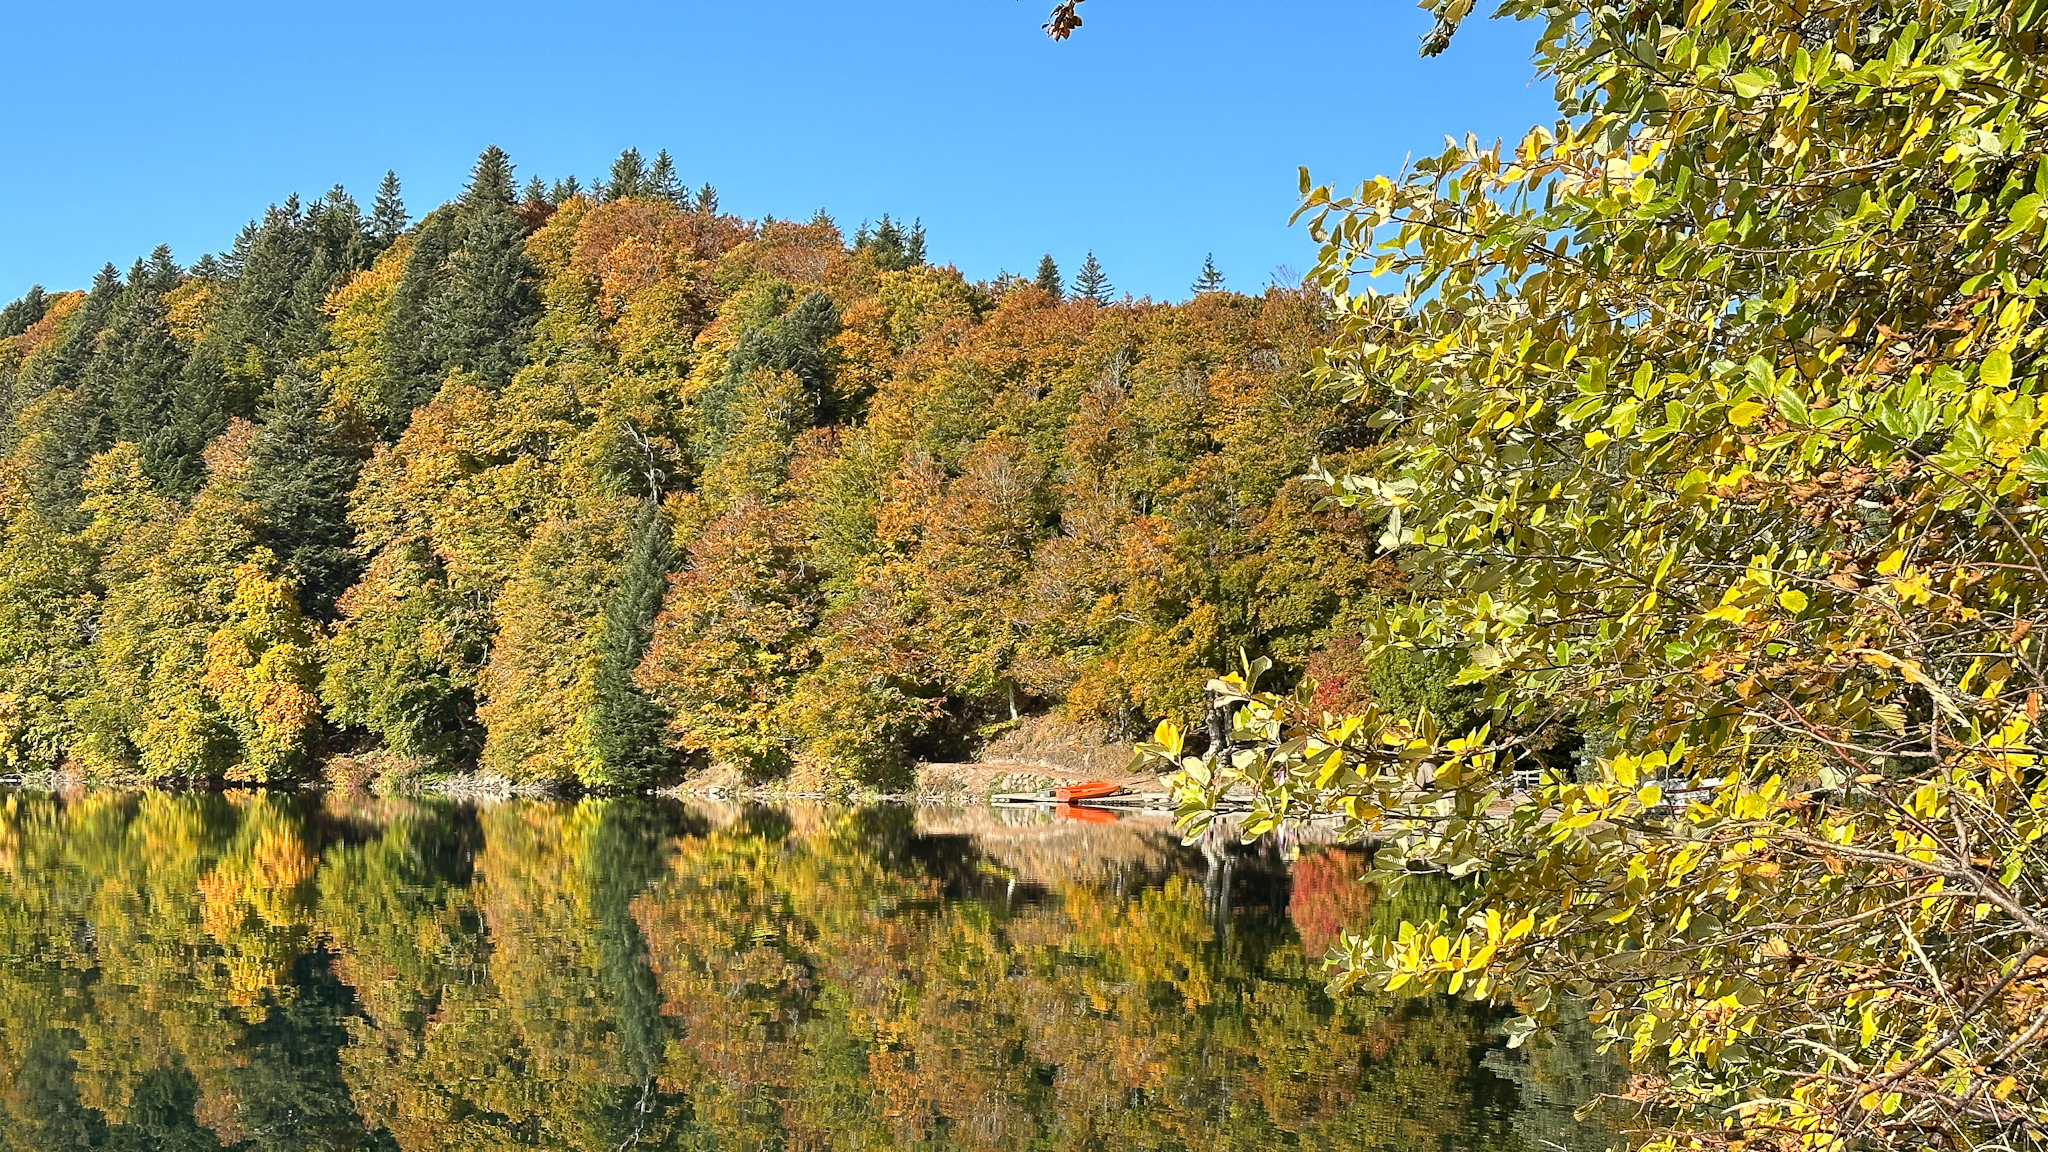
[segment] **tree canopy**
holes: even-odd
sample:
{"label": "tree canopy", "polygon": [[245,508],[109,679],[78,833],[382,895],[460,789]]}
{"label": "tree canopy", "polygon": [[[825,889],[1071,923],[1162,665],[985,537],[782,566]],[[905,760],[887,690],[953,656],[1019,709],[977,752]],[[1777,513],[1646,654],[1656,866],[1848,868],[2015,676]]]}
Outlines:
{"label": "tree canopy", "polygon": [[1113,304],[1097,261],[1068,302],[1049,258],[1039,279],[975,283],[932,259],[924,225],[887,213],[847,238],[824,212],[806,222],[748,221],[721,211],[713,188],[685,196],[669,153],[626,150],[594,192],[567,178],[518,184],[512,157],[494,147],[479,156],[460,199],[412,218],[390,173],[366,217],[344,191],[271,209],[221,258],[181,269],[164,250],[80,293],[32,293],[7,309],[0,345],[0,549],[0,760],[17,772],[72,767],[100,780],[309,777],[334,754],[391,753],[411,771],[487,770],[523,782],[642,788],[708,765],[843,784],[894,781],[918,758],[958,759],[1055,710],[1112,742],[1203,710],[1202,687],[1241,645],[1275,652],[1297,670],[1321,659],[1343,613],[1390,587],[1356,513],[1315,509],[1305,468],[1355,451],[1367,435],[1338,390],[1310,379],[1313,349],[1331,335],[1322,298],[1304,290]]}
{"label": "tree canopy", "polygon": [[[2040,3],[1623,3],[1509,0],[1499,13],[1529,21],[1565,118],[1510,145],[1465,140],[1344,196],[1303,176],[1301,213],[1324,246],[1317,279],[1340,300],[1341,334],[1322,355],[1323,375],[1375,409],[1388,437],[1368,467],[1319,471],[1343,505],[1369,511],[1418,590],[1363,621],[1368,661],[1433,654],[1485,697],[1470,723],[1385,704],[1325,712],[1311,692],[1259,691],[1257,662],[1215,688],[1238,706],[1229,750],[1200,755],[1172,725],[1149,752],[1179,764],[1188,818],[1198,827],[1231,786],[1258,797],[1250,832],[1318,812],[1389,840],[1382,868],[1442,868],[1479,878],[1472,901],[1454,914],[1348,939],[1337,954],[1344,984],[1457,992],[1517,1005],[1524,1035],[1580,1002],[1636,1065],[1641,1136],[1656,1148],[2014,1148],[2048,1143],[2048,886],[2042,625],[2048,624],[2040,296],[2048,196],[2048,80]],[[1437,5],[1448,31],[1471,5]]]}

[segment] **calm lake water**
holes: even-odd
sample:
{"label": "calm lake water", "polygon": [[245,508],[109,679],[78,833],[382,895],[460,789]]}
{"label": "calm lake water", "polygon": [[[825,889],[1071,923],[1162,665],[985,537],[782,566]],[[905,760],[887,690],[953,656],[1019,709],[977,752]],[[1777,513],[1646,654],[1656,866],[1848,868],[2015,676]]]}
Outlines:
{"label": "calm lake water", "polygon": [[[220,1149],[1177,1149],[1592,1151],[1610,1140],[1571,1112],[1612,1075],[1580,1035],[1530,1055],[1499,1048],[1497,1017],[1462,1003],[1326,996],[1319,955],[1339,930],[1403,912],[1357,879],[1364,861],[1344,849],[1184,848],[1163,822],[1084,823],[1032,812],[698,806],[626,800],[460,806],[328,796],[0,793],[0,1149]],[[1429,901],[1427,886],[1409,886],[1397,902]]]}

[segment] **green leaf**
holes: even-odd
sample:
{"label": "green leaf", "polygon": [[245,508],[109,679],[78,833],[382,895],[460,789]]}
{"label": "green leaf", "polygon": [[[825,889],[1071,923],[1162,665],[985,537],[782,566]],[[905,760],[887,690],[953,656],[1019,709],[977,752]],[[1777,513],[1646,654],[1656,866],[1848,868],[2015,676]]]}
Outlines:
{"label": "green leaf", "polygon": [[1769,73],[1757,68],[1753,68],[1730,78],[1737,93],[1745,99],[1753,99],[1774,84],[1776,78]]}
{"label": "green leaf", "polygon": [[2003,389],[2010,383],[2013,373],[2013,365],[2009,353],[2001,349],[1996,349],[1985,356],[1980,369],[1979,380],[1984,386],[1996,389]]}

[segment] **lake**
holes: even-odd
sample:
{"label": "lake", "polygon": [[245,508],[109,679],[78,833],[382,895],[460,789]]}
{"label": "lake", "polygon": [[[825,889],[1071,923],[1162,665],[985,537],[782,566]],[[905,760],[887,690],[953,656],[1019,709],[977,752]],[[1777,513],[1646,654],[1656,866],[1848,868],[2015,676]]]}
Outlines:
{"label": "lake", "polygon": [[1498,1014],[1458,1001],[1327,995],[1320,957],[1340,930],[1418,911],[1445,894],[1422,881],[1382,900],[1354,850],[1278,843],[1184,847],[1163,820],[1079,821],[1035,811],[740,806],[643,800],[513,801],[478,807],[343,795],[0,793],[0,1141],[8,1149],[908,1149],[1468,1150],[1593,1152],[1610,1139],[1572,1109],[1614,1078],[1581,1029],[1530,1052],[1501,1048]]}

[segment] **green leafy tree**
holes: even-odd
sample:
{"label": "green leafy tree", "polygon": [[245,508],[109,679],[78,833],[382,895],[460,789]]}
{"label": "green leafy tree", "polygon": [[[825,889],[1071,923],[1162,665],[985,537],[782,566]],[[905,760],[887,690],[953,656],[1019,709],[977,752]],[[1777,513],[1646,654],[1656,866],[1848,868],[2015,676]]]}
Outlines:
{"label": "green leafy tree", "polygon": [[[2048,84],[2041,5],[1877,2],[1806,7],[1511,0],[1502,12],[1531,19],[1565,119],[1508,147],[1467,140],[1344,197],[1303,179],[1303,212],[1325,245],[1318,278],[1340,301],[1344,333],[1327,354],[1332,382],[1387,397],[1388,444],[1366,470],[1325,475],[1343,502],[1384,517],[1383,541],[1439,590],[1375,615],[1365,630],[1375,649],[1450,653],[1497,723],[1464,732],[1380,708],[1333,719],[1311,709],[1312,695],[1258,693],[1250,674],[1218,686],[1240,705],[1231,757],[1190,758],[1170,725],[1150,753],[1174,762],[1195,828],[1232,786],[1256,797],[1248,834],[1315,813],[1388,840],[1382,864],[1439,867],[1477,878],[1462,908],[1351,938],[1340,957],[1345,985],[1458,992],[1518,1006],[1517,1041],[1580,1003],[1637,1068],[1643,1141],[1655,1148],[2039,1148],[2048,1143],[2047,1011],[2037,973],[2048,943],[2042,640],[2048,609],[2041,493],[2048,480],[2039,352],[2048,337],[2029,287],[2042,277],[2048,182]],[[1526,733],[1562,717],[1588,736],[1577,779],[1541,772]],[[1406,277],[1406,296],[1353,294],[1357,273]],[[1469,4],[1434,5],[1446,37]]]}

